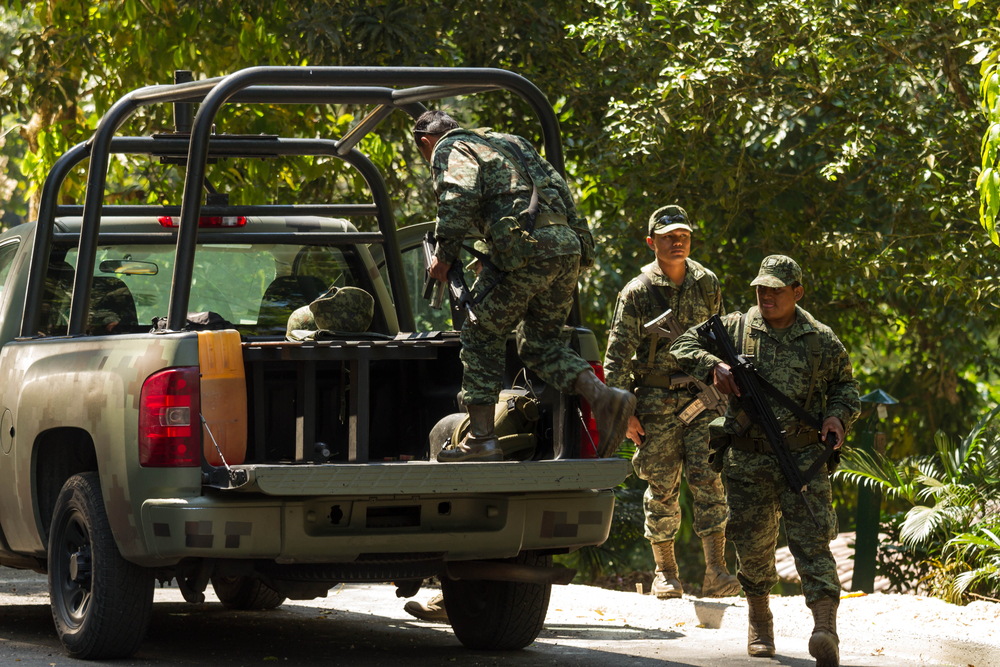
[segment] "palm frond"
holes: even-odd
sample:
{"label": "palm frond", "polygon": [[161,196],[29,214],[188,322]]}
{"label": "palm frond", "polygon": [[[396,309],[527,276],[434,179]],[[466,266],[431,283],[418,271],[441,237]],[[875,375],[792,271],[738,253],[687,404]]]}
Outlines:
{"label": "palm frond", "polygon": [[949,520],[949,508],[941,505],[930,506],[916,505],[908,511],[900,532],[900,537],[905,545],[912,547],[925,543]]}
{"label": "palm frond", "polygon": [[897,464],[881,454],[868,452],[857,448],[852,448],[844,453],[840,466],[835,474],[860,486],[881,490],[888,498],[904,498],[912,502],[916,491],[914,484],[915,471],[908,459]]}
{"label": "palm frond", "polygon": [[963,469],[970,456],[976,449],[975,445],[980,445],[984,443],[984,439],[980,438],[989,423],[1000,411],[1000,405],[998,405],[981,418],[963,440],[958,449],[960,456],[958,457],[961,461]]}

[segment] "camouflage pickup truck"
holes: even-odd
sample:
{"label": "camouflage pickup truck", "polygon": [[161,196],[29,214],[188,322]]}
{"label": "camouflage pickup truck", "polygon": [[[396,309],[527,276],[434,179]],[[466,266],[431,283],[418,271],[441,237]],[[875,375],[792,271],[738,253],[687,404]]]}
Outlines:
{"label": "camouflage pickup truck", "polygon": [[[48,573],[55,627],[69,654],[83,658],[125,657],[138,650],[151,616],[155,582],[174,579],[188,601],[201,602],[209,582],[225,606],[238,609],[271,609],[286,600],[318,598],[339,582],[394,582],[401,597],[413,596],[427,577],[439,576],[455,635],[470,648],[515,649],[531,643],[542,627],[552,583],[567,583],[573,572],[552,566],[551,556],[605,541],[612,519],[615,487],[628,473],[626,460],[581,458],[581,444],[595,437],[581,403],[526,374],[541,404],[534,453],[527,461],[445,464],[433,462],[429,435],[435,425],[459,412],[461,311],[428,312],[418,290],[424,269],[420,226],[396,230],[391,196],[378,169],[355,145],[396,110],[416,117],[428,100],[501,89],[525,99],[540,118],[548,160],[563,170],[558,124],[551,107],[536,86],[511,72],[489,69],[260,67],[213,79],[141,88],[124,96],[104,115],[91,139],[67,151],[44,181],[38,220],[0,234],[0,565]],[[318,156],[346,161],[368,185],[370,203],[306,202],[232,205],[205,180],[209,160],[271,159],[280,156]],[[271,105],[369,104],[373,110],[340,139],[216,134],[213,123],[222,104]],[[361,288],[373,297],[376,308],[368,331],[297,341],[285,339],[288,316],[332,286]],[[182,164],[184,186],[180,205],[104,205],[111,155],[143,154],[171,169]],[[176,131],[147,137],[115,136],[125,121],[144,105],[173,104]],[[67,174],[89,159],[84,206],[58,204]],[[597,366],[598,345],[574,312],[565,339]],[[506,374],[508,385],[524,370],[511,345]]]}

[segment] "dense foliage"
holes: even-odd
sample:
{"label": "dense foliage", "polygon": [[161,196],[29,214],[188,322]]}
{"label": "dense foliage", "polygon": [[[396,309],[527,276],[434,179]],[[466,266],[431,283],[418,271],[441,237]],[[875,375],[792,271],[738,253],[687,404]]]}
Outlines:
{"label": "dense foliage", "polygon": [[[863,392],[880,387],[897,398],[890,452],[894,459],[935,452],[934,433],[964,434],[985,405],[997,402],[997,253],[978,225],[975,164],[992,169],[1000,142],[1000,77],[989,41],[998,0],[927,3],[921,0],[569,0],[502,0],[486,5],[468,0],[382,0],[364,3],[335,0],[234,0],[226,4],[193,0],[22,0],[0,10],[0,160],[10,159],[0,189],[5,226],[32,218],[42,177],[60,151],[87,138],[112,101],[128,89],[170,81],[173,69],[191,69],[200,79],[259,64],[492,66],[520,72],[546,92],[560,115],[571,183],[601,245],[598,264],[580,283],[585,321],[603,337],[617,292],[651,257],[644,243],[646,218],[654,208],[673,201],[684,205],[697,223],[694,256],[721,276],[730,310],[750,305],[749,281],[763,255],[779,252],[795,256],[807,271],[805,307],[834,328],[851,352]],[[212,166],[208,177],[237,202],[366,200],[360,184],[334,160],[288,160]],[[408,121],[399,113],[361,145],[385,172],[403,224],[434,218],[425,167],[408,140]],[[219,119],[220,131],[339,137],[368,110],[344,107],[270,108],[230,105]],[[176,201],[182,174],[141,160],[115,160],[111,200]],[[501,92],[443,102],[466,125],[495,125],[538,140],[538,128],[526,106]],[[127,133],[170,130],[170,108],[149,108],[121,130]],[[1000,196],[989,195],[1000,176],[992,170],[985,180],[986,211],[1000,210]],[[62,192],[66,201],[82,201],[83,171]],[[983,69],[988,119],[977,104],[978,65]],[[840,489],[837,496],[850,506],[851,492]]]}
{"label": "dense foliage", "polygon": [[[850,453],[838,474],[852,481],[879,489],[891,498],[909,505],[907,510],[889,521],[889,533],[898,536],[900,558],[883,558],[882,567],[898,585],[907,579],[896,571],[901,567],[910,575],[906,583],[912,588],[918,579],[921,586],[939,597],[957,602],[970,595],[996,599],[1000,594],[1000,437],[1000,432],[992,422],[1000,408],[995,408],[984,416],[963,439],[957,442],[939,431],[935,436],[936,452],[932,455],[909,457],[896,462],[878,454],[870,455],[858,449]],[[892,549],[883,549],[885,555]]]}

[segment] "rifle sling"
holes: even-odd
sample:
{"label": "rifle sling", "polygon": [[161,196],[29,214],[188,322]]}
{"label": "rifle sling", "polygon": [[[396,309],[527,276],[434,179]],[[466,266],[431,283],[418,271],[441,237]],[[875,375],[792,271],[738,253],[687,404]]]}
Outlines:
{"label": "rifle sling", "polygon": [[[527,226],[523,228],[529,236],[533,233],[537,216],[540,208],[539,199],[539,190],[531,173],[526,159],[517,142],[513,135],[505,134],[499,135],[504,139],[515,154],[517,158],[514,165],[519,165],[528,179],[532,184],[532,191],[528,207],[524,213],[527,215],[528,221]],[[484,138],[502,154],[506,156],[506,152],[499,146],[488,138],[484,136]]]}
{"label": "rifle sling", "polygon": [[[754,368],[753,370],[762,389],[802,421],[818,431],[822,431],[822,423],[816,418],[809,414],[800,406],[790,398],[781,392],[775,387]],[[831,444],[826,443],[823,451],[804,474],[805,482],[809,482],[820,468],[826,463],[835,450]],[[746,325],[747,313],[743,313],[741,320],[738,340],[742,348],[743,338],[743,333]],[[812,386],[815,380],[815,375],[814,371]],[[737,349],[740,354],[742,349]],[[810,394],[813,392],[810,386]]]}

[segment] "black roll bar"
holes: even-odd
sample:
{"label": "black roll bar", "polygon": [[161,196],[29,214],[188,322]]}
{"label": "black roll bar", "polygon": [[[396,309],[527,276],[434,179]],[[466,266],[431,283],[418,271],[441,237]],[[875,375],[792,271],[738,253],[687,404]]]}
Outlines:
{"label": "black roll bar", "polygon": [[[117,101],[102,118],[92,139],[71,149],[56,164],[45,181],[29,275],[32,285],[43,285],[51,247],[57,196],[71,168],[89,156],[90,160],[68,333],[72,335],[82,334],[86,323],[110,154],[118,142],[113,135],[139,107],[159,103],[200,102],[188,145],[186,178],[181,205],[176,258],[168,315],[168,329],[179,330],[186,320],[204,182],[215,117],[224,103],[320,104],[338,103],[377,104],[400,109],[414,118],[424,110],[422,101],[498,89],[507,90],[520,96],[536,114],[541,124],[546,158],[561,175],[565,173],[558,121],[544,94],[527,79],[505,70],[487,68],[341,67],[253,67],[222,77],[170,85],[156,85],[134,90]],[[317,155],[336,155],[353,165],[366,180],[372,193],[385,252],[386,266],[401,329],[413,329],[413,318],[406,289],[390,199],[380,172],[366,157],[352,148],[347,154],[337,154],[338,141],[308,140],[327,144]],[[21,336],[31,336],[37,330],[42,294],[28,292],[26,298]],[[252,154],[260,155],[261,144],[254,140]],[[386,86],[410,86],[399,90]]]}

